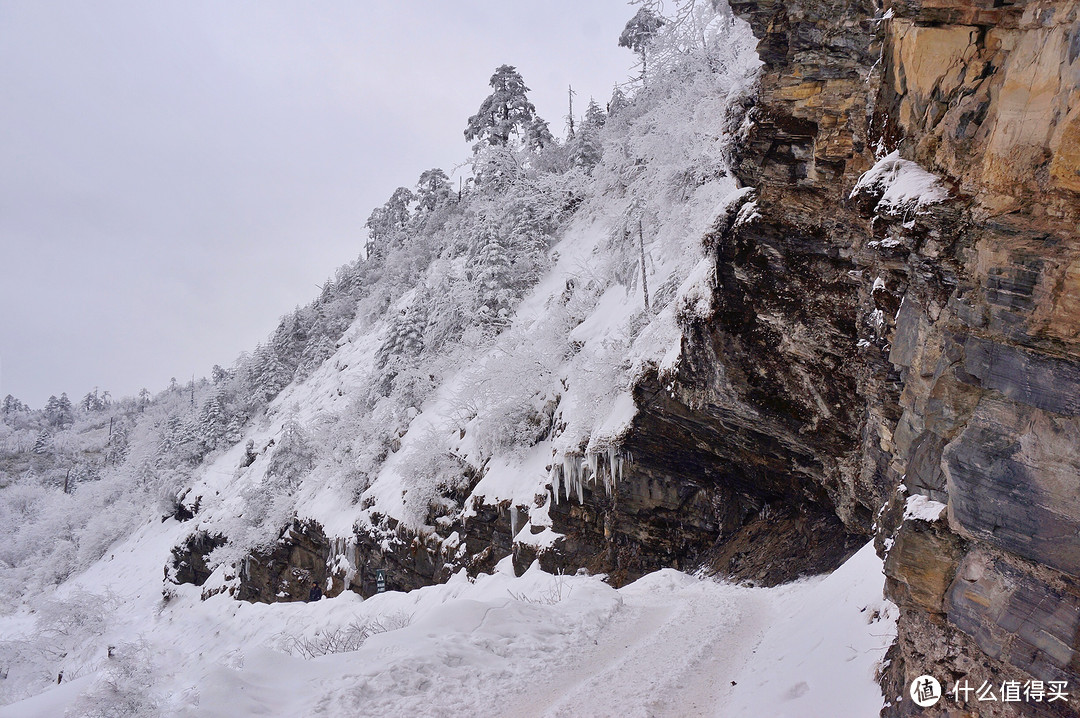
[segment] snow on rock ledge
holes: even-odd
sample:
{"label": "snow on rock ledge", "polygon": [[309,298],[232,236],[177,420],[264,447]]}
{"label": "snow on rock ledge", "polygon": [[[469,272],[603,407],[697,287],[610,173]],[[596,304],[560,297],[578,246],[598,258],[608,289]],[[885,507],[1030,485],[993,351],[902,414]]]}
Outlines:
{"label": "snow on rock ledge", "polygon": [[907,210],[922,211],[926,206],[946,201],[949,196],[948,190],[942,185],[939,177],[925,170],[914,162],[901,158],[898,151],[894,151],[881,159],[869,170],[860,177],[850,196],[853,198],[862,192],[881,192],[881,197],[875,208],[878,213],[901,213]]}
{"label": "snow on rock ledge", "polygon": [[931,522],[936,521],[940,519],[947,506],[944,504],[919,494],[908,496],[903,517],[905,521],[909,519]]}

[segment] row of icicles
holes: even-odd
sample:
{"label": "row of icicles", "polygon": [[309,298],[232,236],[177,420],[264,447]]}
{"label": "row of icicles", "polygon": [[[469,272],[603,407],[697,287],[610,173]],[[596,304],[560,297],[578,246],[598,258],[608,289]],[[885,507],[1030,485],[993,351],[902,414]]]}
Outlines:
{"label": "row of icicles", "polygon": [[560,500],[561,491],[567,500],[575,493],[579,503],[585,503],[583,494],[585,482],[589,480],[594,486],[602,482],[605,492],[610,496],[614,491],[616,482],[622,479],[624,462],[632,462],[632,456],[618,451],[615,447],[610,447],[604,451],[581,454],[564,454],[562,462],[553,464],[550,474],[553,498],[557,505]]}

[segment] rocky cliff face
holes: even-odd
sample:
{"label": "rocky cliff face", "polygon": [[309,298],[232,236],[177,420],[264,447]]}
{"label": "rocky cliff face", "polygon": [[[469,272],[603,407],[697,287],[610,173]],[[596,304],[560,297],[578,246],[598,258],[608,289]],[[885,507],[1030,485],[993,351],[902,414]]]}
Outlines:
{"label": "rocky cliff face", "polygon": [[[858,2],[789,2],[732,2],[737,12],[754,25],[765,65],[754,132],[740,166],[745,183],[757,188],[758,219],[732,232],[722,245],[720,293],[751,301],[710,329],[726,342],[757,340],[770,360],[770,376],[834,374],[836,405],[814,381],[791,401],[813,402],[838,437],[823,487],[846,525],[855,530],[887,499],[876,526],[881,551],[887,551],[887,592],[903,611],[885,685],[888,715],[1074,715],[1080,694],[1080,407],[1080,2],[965,0]],[[992,682],[998,695],[1003,680],[1069,681],[1073,703],[961,703],[948,697],[932,709],[919,709],[905,696],[908,682],[926,672],[947,684]],[[874,159],[892,150],[942,178],[949,198],[921,207],[890,205],[871,187],[852,191]],[[939,519],[903,511],[907,496],[919,494],[948,505]],[[786,305],[758,289],[791,276],[792,301]]]}

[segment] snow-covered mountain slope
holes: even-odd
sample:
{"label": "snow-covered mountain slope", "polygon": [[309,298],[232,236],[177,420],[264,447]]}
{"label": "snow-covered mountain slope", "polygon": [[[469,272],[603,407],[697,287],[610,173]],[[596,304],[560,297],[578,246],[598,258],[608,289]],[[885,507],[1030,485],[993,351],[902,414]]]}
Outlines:
{"label": "snow-covered mountain slope", "polygon": [[[364,290],[356,318],[325,363],[283,389],[238,443],[201,468],[183,494],[183,504],[195,518],[189,529],[224,541],[207,559],[218,587],[227,573],[244,581],[245,559],[254,551],[269,551],[290,521],[317,521],[346,589],[345,575],[359,578],[365,543],[382,552],[418,541],[435,554],[436,570],[414,579],[414,586],[447,575],[474,556],[456,554],[466,525],[484,506],[509,514],[510,543],[542,552],[558,539],[547,512],[554,503],[582,500],[584,488],[611,493],[629,456],[620,445],[637,411],[631,391],[645,373],[673,373],[679,361],[684,323],[709,313],[714,277],[708,247],[717,225],[732,221],[747,196],[727,170],[734,137],[745,128],[743,103],[753,84],[758,63],[747,28],[716,9],[704,24],[710,56],[688,56],[679,68],[658,76],[599,130],[604,152],[594,168],[534,176],[528,168],[490,197],[479,192],[441,234],[404,237],[371,260],[370,287]],[[486,237],[488,212],[520,210],[527,216],[572,197],[572,211],[560,210],[539,275],[511,312],[491,326],[468,316],[441,317],[440,312],[466,311],[460,299],[472,260],[481,263],[473,280],[484,282],[486,254],[456,256],[452,246],[475,231]],[[444,242],[428,264],[413,262],[408,283],[392,272],[422,244]],[[448,341],[439,332],[447,325],[461,332]]]}
{"label": "snow-covered mountain slope", "polygon": [[[875,714],[883,702],[874,675],[895,632],[895,609],[881,598],[881,563],[869,544],[832,575],[770,589],[750,588],[663,570],[616,591],[596,576],[556,576],[534,567],[518,578],[506,559],[493,574],[470,579],[463,571],[444,584],[405,593],[390,592],[365,600],[350,592],[314,603],[250,604],[219,594],[203,601],[198,587],[181,586],[164,602],[155,571],[185,528],[175,521],[149,523],[94,568],[62,588],[58,601],[85,601],[94,590],[100,634],[85,631],[77,647],[79,670],[70,669],[63,683],[34,697],[0,708],[3,718],[112,715],[229,717],[310,715],[527,716],[854,716]],[[22,613],[1,619],[5,636],[32,629],[32,617]],[[25,666],[13,666],[7,680],[23,681]]]}

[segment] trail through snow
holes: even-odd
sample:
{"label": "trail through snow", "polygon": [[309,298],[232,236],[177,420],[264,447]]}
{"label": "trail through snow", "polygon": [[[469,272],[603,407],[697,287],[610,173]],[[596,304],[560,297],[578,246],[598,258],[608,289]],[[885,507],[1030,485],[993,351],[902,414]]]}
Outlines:
{"label": "trail through snow", "polygon": [[706,715],[714,712],[731,689],[730,678],[746,662],[770,618],[769,606],[762,593],[730,586],[731,591],[715,591],[715,584],[695,583],[678,589],[671,581],[647,580],[623,589],[623,605],[592,646],[585,645],[573,655],[572,663],[548,678],[525,703],[531,707],[523,715],[555,717],[577,716],[583,704],[608,714],[630,717]]}
{"label": "trail through snow", "polygon": [[[221,595],[200,601],[198,588],[181,585],[167,605],[160,602],[160,579],[148,578],[164,561],[182,526],[170,522],[148,525],[71,587],[71,591],[106,585],[127,599],[113,609],[108,632],[91,640],[79,678],[22,702],[0,707],[0,718],[82,717],[86,696],[112,669],[114,662],[103,655],[105,645],[144,645],[149,677],[120,684],[119,690],[154,694],[161,716],[192,718],[246,718],[256,716],[475,716],[659,718],[681,716],[804,718],[877,715],[883,701],[874,674],[895,634],[895,608],[882,598],[881,563],[869,544],[833,574],[770,589],[743,587],[663,569],[617,590],[590,576],[551,576],[534,567],[516,578],[507,559],[494,573],[471,580],[461,573],[445,584],[406,593],[389,592],[364,601],[352,593],[314,603],[246,604]],[[391,630],[373,636],[358,650],[306,659],[287,654],[285,637],[310,639],[371,618],[385,622]]]}

